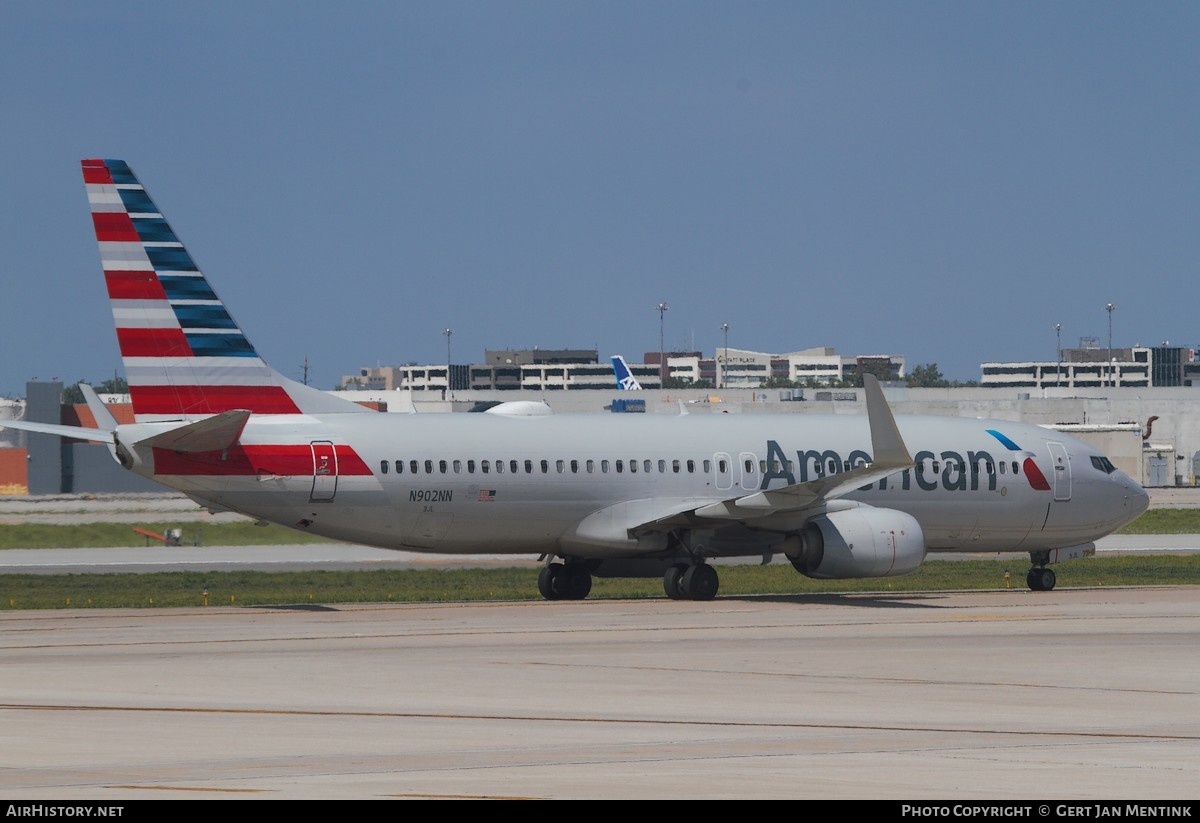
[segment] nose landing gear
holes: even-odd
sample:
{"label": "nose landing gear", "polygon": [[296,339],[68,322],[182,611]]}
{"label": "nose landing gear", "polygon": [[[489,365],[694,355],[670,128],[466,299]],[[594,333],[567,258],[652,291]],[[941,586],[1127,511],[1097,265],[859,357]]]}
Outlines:
{"label": "nose landing gear", "polygon": [[1056,573],[1046,565],[1049,561],[1049,551],[1043,551],[1030,552],[1031,563],[1035,566],[1028,571],[1026,580],[1029,589],[1033,591],[1052,591],[1056,584]]}

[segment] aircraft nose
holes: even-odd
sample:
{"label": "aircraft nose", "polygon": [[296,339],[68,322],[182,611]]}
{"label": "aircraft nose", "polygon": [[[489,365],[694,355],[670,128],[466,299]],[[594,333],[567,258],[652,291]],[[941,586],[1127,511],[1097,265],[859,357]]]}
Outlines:
{"label": "aircraft nose", "polygon": [[1117,482],[1110,487],[1112,492],[1108,495],[1112,512],[1119,527],[1131,522],[1147,510],[1150,500],[1148,492],[1137,482],[1127,475],[1122,474],[1112,476]]}
{"label": "aircraft nose", "polygon": [[1136,516],[1144,512],[1148,508],[1150,500],[1148,492],[1137,482],[1130,479],[1128,485],[1128,504],[1132,511],[1136,512]]}

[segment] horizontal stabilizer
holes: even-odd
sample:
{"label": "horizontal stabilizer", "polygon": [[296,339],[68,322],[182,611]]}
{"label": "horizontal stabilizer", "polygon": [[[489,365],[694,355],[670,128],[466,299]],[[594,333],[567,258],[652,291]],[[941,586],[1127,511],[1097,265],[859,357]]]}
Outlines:
{"label": "horizontal stabilizer", "polygon": [[114,434],[112,430],[44,423],[20,420],[0,420],[0,428],[8,428],[103,443],[114,444]]}
{"label": "horizontal stabilizer", "polygon": [[138,442],[137,446],[148,446],[165,449],[180,453],[219,451],[229,447],[237,442],[251,414],[250,410],[234,409],[173,429]]}

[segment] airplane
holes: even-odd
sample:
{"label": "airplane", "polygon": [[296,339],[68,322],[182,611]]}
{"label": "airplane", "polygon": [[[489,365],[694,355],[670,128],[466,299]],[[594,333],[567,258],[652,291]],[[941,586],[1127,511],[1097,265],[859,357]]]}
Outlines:
{"label": "airplane", "polygon": [[618,388],[624,390],[641,390],[643,388],[633,375],[624,359],[622,355],[613,355],[611,359]]}
{"label": "airplane", "polygon": [[863,375],[865,414],[685,414],[556,414],[544,404],[502,403],[481,413],[379,413],[280,375],[261,358],[128,165],[122,160],[87,159],[81,165],[136,422],[119,425],[90,388],[83,387],[99,429],[16,421],[1,425],[105,443],[123,467],[182,492],[212,512],[231,511],[300,531],[387,549],[440,553],[530,554],[541,557],[538,592],[549,601],[586,599],[595,577],[661,576],[666,596],[680,600],[712,600],[720,587],[712,561],[723,558],[786,559],[801,574],[816,579],[882,578],[913,573],[931,552],[1029,553],[1027,586],[1038,592],[1056,587],[1055,563],[1094,553],[1094,541],[1138,517],[1149,505],[1146,491],[1091,445],[1049,428],[1007,421],[893,414],[877,379]]}

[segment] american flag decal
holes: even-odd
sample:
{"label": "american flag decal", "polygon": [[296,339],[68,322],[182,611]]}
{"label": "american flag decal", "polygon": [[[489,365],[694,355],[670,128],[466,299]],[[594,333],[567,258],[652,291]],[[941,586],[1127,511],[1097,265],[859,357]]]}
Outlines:
{"label": "american flag decal", "polygon": [[495,502],[496,490],[490,489],[481,489],[478,494],[478,501],[483,502]]}

